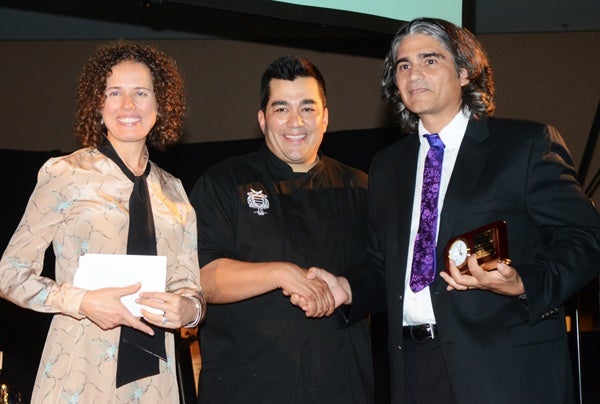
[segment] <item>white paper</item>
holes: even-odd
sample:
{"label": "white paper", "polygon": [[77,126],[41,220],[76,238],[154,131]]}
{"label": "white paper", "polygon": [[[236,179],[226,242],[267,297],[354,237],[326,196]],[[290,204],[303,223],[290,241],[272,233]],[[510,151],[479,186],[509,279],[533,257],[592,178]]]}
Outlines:
{"label": "white paper", "polygon": [[135,317],[142,317],[141,308],[162,315],[162,311],[139,304],[135,302],[141,292],[149,291],[154,292],[164,292],[166,288],[166,256],[138,255],[84,254],[79,260],[79,267],[74,276],[74,286],[89,290],[93,290],[108,287],[124,287],[140,282],[142,288],[135,294],[121,297],[122,302]]}

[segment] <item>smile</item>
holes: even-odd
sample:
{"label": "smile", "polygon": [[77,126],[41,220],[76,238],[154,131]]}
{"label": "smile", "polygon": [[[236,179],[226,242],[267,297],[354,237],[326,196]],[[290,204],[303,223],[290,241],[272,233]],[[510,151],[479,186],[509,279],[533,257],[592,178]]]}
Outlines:
{"label": "smile", "polygon": [[139,122],[141,119],[137,117],[128,117],[126,118],[120,118],[119,117],[118,122],[126,124],[131,124]]}
{"label": "smile", "polygon": [[306,135],[304,134],[300,135],[284,135],[287,139],[294,140],[300,140],[306,137]]}

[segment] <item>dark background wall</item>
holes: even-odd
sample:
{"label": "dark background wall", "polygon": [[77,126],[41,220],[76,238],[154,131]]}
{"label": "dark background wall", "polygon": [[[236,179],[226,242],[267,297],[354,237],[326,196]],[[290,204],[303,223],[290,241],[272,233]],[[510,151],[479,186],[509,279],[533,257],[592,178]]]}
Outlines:
{"label": "dark background wall", "polygon": [[[0,114],[3,124],[0,148],[42,151],[54,150],[69,151],[77,147],[72,132],[76,80],[82,65],[98,44],[114,38],[127,38],[154,44],[175,58],[185,78],[189,106],[183,143],[193,143],[254,138],[261,136],[256,123],[259,77],[266,65],[281,54],[294,53],[312,59],[324,73],[329,88],[330,131],[379,128],[390,126],[390,116],[380,97],[379,85],[382,61],[390,40],[401,21],[367,15],[288,5],[280,2],[245,0],[210,1],[206,0],[167,1],[163,0],[90,0],[84,3],[65,0],[42,2],[34,0],[0,0],[0,86],[4,96],[0,98]],[[462,0],[463,24],[475,32],[486,48],[494,68],[497,87],[497,116],[523,118],[555,125],[566,139],[578,168],[584,154],[593,118],[600,102],[600,51],[600,2],[593,0],[520,1]],[[600,147],[593,147],[587,182],[600,168]],[[593,200],[600,203],[597,190]]]}
{"label": "dark background wall", "polygon": [[[329,94],[330,126],[331,131],[386,127],[390,121],[387,109],[380,99],[379,84],[383,52],[378,57],[345,54],[311,49],[224,39],[191,39],[187,40],[147,40],[176,58],[185,78],[188,101],[188,111],[183,142],[188,143],[255,138],[260,136],[256,120],[258,105],[258,80],[266,65],[281,54],[294,53],[311,58],[321,69],[327,81]],[[581,159],[599,100],[600,90],[600,53],[598,47],[600,32],[570,32],[564,33],[491,34],[478,36],[486,47],[494,67],[497,86],[497,116],[522,118],[545,122],[556,126],[564,136],[578,165]],[[83,64],[101,40],[27,41],[0,41],[0,87],[4,95],[0,98],[0,115],[3,125],[0,148],[20,150],[73,150],[76,146],[72,131],[76,79]],[[600,169],[600,148],[596,147],[593,170]]]}

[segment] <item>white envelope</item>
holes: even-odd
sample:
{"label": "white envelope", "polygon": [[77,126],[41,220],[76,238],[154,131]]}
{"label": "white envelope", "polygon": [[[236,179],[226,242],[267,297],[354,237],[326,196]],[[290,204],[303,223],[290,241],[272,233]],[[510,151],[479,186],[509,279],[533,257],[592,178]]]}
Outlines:
{"label": "white envelope", "polygon": [[141,292],[150,291],[164,292],[166,288],[166,256],[140,255],[84,254],[79,260],[79,267],[74,276],[74,286],[89,290],[93,290],[108,287],[124,287],[140,282],[142,288],[135,294],[122,297],[121,301],[135,317],[142,317],[141,308],[157,314],[162,314],[162,311],[135,303]]}

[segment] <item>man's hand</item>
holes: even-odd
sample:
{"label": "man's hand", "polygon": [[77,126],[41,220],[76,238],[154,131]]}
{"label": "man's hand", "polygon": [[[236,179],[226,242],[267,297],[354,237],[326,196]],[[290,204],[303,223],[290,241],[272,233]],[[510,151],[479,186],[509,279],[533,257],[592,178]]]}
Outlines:
{"label": "man's hand", "polygon": [[291,265],[289,270],[280,273],[280,286],[284,295],[289,296],[292,303],[298,306],[307,313],[310,313],[312,317],[319,317],[328,316],[332,314],[336,307],[334,297],[328,285],[324,280],[314,276],[308,276],[307,271],[296,266]]}
{"label": "man's hand", "polygon": [[499,294],[511,296],[518,296],[525,293],[524,286],[520,277],[516,269],[503,262],[499,263],[496,270],[487,271],[478,265],[476,255],[471,255],[467,261],[470,274],[461,274],[459,270],[451,259],[449,272],[441,272],[440,275],[448,284],[447,290],[457,290],[462,291],[472,289],[478,289],[487,290]]}
{"label": "man's hand", "polygon": [[[350,286],[346,279],[342,277],[337,277],[323,269],[311,267],[306,274],[307,279],[314,280],[320,280],[325,282],[333,297],[334,301],[334,308],[336,308],[343,304],[351,304],[351,293]],[[323,316],[311,309],[305,296],[294,294],[290,294],[290,301],[304,310],[307,317],[321,317]],[[333,309],[332,311],[326,315],[333,314]]]}

